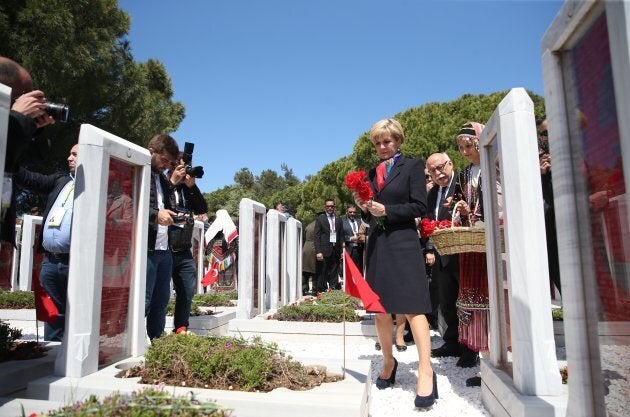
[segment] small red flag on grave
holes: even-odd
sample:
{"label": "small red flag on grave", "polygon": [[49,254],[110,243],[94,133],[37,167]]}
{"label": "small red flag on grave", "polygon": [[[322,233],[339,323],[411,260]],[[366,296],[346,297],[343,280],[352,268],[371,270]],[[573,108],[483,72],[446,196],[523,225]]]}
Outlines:
{"label": "small red flag on grave", "polygon": [[205,275],[201,281],[202,286],[206,287],[209,286],[218,281],[219,276],[218,269],[211,267]]}
{"label": "small red flag on grave", "polygon": [[349,255],[347,251],[344,250],[345,270],[345,292],[353,297],[361,299],[362,302],[366,311],[381,313],[385,313],[385,308],[381,305],[379,296],[375,293],[366,281]]}

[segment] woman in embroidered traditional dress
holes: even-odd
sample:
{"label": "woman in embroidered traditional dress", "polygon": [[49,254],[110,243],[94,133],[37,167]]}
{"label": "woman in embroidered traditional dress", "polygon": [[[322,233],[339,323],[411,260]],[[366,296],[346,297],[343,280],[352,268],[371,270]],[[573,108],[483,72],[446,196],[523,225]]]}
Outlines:
{"label": "woman in embroidered traditional dress", "polygon": [[394,385],[398,363],[392,353],[392,337],[393,321],[390,313],[404,314],[410,325],[419,354],[417,394],[414,403],[417,408],[431,407],[438,396],[436,377],[431,367],[429,326],[425,314],[432,311],[422,251],[415,224],[415,218],[426,216],[426,188],[424,175],[425,161],[403,157],[400,152],[400,146],[405,139],[401,124],[396,119],[384,119],[373,125],[370,131],[370,137],[381,163],[368,174],[375,197],[369,201],[363,201],[355,191],[354,196],[356,204],[364,212],[370,223],[366,252],[366,280],[378,296],[386,312],[376,314],[376,328],[383,355],[383,367],[376,382],[377,388],[383,389]]}
{"label": "woman in embroidered traditional dress", "polygon": [[[475,352],[488,351],[488,313],[489,309],[488,292],[488,282],[485,253],[469,252],[459,254],[460,270],[459,292],[457,302],[459,321],[459,342]],[[471,163],[458,174],[458,181],[463,194],[463,200],[468,204],[458,207],[459,215],[463,225],[468,226],[477,221],[483,221],[482,181],[481,174],[479,146],[479,137],[485,125],[475,122],[471,122],[464,125],[460,130],[457,136],[457,141],[460,153]],[[476,352],[473,361],[477,361],[478,356]]]}

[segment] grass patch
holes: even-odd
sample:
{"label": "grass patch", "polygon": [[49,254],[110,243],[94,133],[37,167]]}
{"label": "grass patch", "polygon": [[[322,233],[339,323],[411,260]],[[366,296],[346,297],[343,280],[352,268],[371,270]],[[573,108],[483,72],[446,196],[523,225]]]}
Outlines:
{"label": "grass patch", "polygon": [[553,309],[552,310],[552,319],[555,321],[563,321],[563,309],[561,308],[555,308]]}
{"label": "grass patch", "polygon": [[90,396],[86,401],[77,402],[59,409],[38,415],[34,413],[28,416],[29,417],[95,416],[120,416],[143,417],[165,416],[190,417],[202,416],[211,417],[231,417],[231,412],[213,402],[199,401],[193,395],[182,397],[176,397],[156,388],[148,388],[141,391],[129,394],[115,393],[100,400],[94,395]]}
{"label": "grass patch", "polygon": [[[212,292],[204,294],[198,294],[194,295],[192,300],[190,316],[212,315],[214,313],[208,310],[200,309],[200,307],[210,307],[229,306],[233,306],[232,300],[237,298],[237,294],[236,291],[229,291],[227,292]],[[171,297],[167,306],[167,315],[174,315],[175,298]]]}
{"label": "grass patch", "polygon": [[8,292],[0,289],[0,309],[34,309],[35,307],[34,293],[31,291],[22,291]]}
{"label": "grass patch", "polygon": [[270,318],[281,321],[329,322],[339,323],[344,321],[351,322],[356,322],[362,319],[355,310],[361,308],[360,302],[342,291],[332,291],[319,294],[318,297],[306,297],[295,303],[289,305],[283,306]]}
{"label": "grass patch", "polygon": [[259,337],[249,341],[227,337],[212,336],[204,338],[193,335],[179,335],[171,334],[154,340],[146,352],[144,364],[126,372],[126,377],[141,377],[141,383],[150,384],[159,384],[214,389],[267,392],[279,387],[283,387],[294,390],[306,390],[327,382],[338,380],[338,376],[329,377],[317,367],[305,367],[300,363],[291,359],[278,349],[276,343],[265,343]]}

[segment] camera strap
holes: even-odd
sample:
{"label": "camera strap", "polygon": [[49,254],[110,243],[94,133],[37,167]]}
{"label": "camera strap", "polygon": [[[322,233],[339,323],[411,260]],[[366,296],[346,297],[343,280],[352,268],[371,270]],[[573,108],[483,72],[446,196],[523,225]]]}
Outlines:
{"label": "camera strap", "polygon": [[182,188],[176,188],[175,191],[175,198],[176,206],[181,207],[186,207],[186,201],[184,193]]}

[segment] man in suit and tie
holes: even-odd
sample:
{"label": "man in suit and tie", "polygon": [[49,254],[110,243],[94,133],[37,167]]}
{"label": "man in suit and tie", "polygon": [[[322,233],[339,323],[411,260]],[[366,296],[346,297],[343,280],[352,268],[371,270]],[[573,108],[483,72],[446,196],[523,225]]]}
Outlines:
{"label": "man in suit and tie", "polygon": [[326,199],[325,204],[325,213],[320,214],[317,219],[315,226],[315,247],[317,266],[317,292],[323,292],[327,290],[327,284],[330,289],[340,289],[339,276],[338,274],[343,242],[343,223],[340,217],[335,215],[335,201],[332,199]]}
{"label": "man in suit and tie", "polygon": [[[439,287],[439,308],[440,320],[439,327],[444,341],[443,345],[432,350],[431,354],[433,357],[462,356],[458,362],[458,366],[466,365],[465,360],[476,361],[476,357],[471,359],[466,353],[467,348],[458,342],[458,318],[456,304],[459,288],[459,262],[458,255],[441,256],[434,249],[429,239],[425,252],[427,264],[433,265],[433,279],[437,280]],[[427,169],[435,185],[429,192],[427,197],[428,215],[431,220],[452,220],[453,199],[462,191],[456,190],[456,180],[453,170],[453,164],[449,157],[446,153],[433,153],[427,160]]]}
{"label": "man in suit and tie", "polygon": [[361,220],[356,219],[357,209],[355,205],[348,205],[346,211],[346,215],[343,219],[343,229],[345,246],[346,250],[351,258],[353,260],[359,271],[363,272],[363,244],[359,242],[359,238],[358,234]]}

